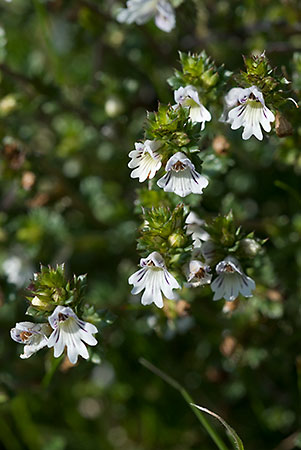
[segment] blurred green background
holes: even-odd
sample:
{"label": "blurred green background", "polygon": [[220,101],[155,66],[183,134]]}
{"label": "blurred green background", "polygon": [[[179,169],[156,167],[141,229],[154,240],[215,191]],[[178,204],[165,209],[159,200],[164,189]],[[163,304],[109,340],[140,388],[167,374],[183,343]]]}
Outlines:
{"label": "blurred green background", "polygon": [[[136,269],[139,257],[135,249],[139,217],[133,213],[138,181],[130,179],[127,163],[134,142],[143,138],[142,128],[147,110],[156,110],[158,100],[173,103],[172,92],[165,81],[178,65],[178,51],[206,52],[234,73],[243,67],[242,54],[266,52],[272,65],[283,71],[293,83],[294,97],[299,98],[301,86],[301,3],[297,0],[187,0],[176,9],[177,28],[168,35],[157,29],[152,21],[143,26],[118,24],[114,19],[116,10],[125,3],[111,0],[0,0],[0,7],[0,277],[1,366],[0,383],[0,439],[2,448],[9,450],[159,450],[215,449],[214,445],[178,393],[139,364],[138,359],[144,357],[182,383],[197,403],[221,414],[238,432],[248,450],[287,450],[301,447],[299,434],[301,374],[300,327],[301,211],[300,177],[301,169],[301,129],[299,111],[293,107],[287,110],[287,118],[295,128],[292,136],[280,139],[274,132],[261,143],[254,138],[243,142],[240,133],[216,121],[208,125],[208,136],[223,135],[230,144],[225,155],[209,140],[207,168],[213,174],[198,212],[204,218],[233,210],[238,223],[261,238],[268,238],[265,256],[252,275],[257,283],[256,296],[241,302],[235,311],[223,313],[223,301],[213,303],[210,291],[198,289],[184,295],[191,307],[188,313],[140,306],[138,297],[131,297],[127,278]],[[98,364],[82,361],[72,369],[65,361],[48,382],[45,376],[51,365],[50,353],[44,350],[27,361],[19,360],[20,347],[10,340],[9,331],[16,321],[26,320],[25,287],[40,264],[53,264],[66,262],[68,273],[88,273],[87,301],[99,308],[108,308],[116,317],[114,324],[104,329],[100,339]],[[211,423],[224,435],[218,423]]]}

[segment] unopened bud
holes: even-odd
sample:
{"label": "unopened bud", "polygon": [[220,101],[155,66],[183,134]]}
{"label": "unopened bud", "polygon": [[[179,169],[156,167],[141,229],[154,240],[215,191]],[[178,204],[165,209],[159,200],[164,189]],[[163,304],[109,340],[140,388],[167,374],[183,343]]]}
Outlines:
{"label": "unopened bud", "polygon": [[35,296],[31,301],[32,306],[33,306],[39,309],[47,311],[47,310],[51,310],[52,308],[48,303],[43,301],[38,298],[40,297]]}
{"label": "unopened bud", "polygon": [[168,238],[169,244],[173,247],[179,248],[184,246],[187,239],[187,237],[182,234],[178,233],[172,233]]}
{"label": "unopened bud", "polygon": [[254,257],[257,255],[261,248],[260,244],[253,239],[249,238],[244,238],[246,239],[241,240],[239,244],[239,249],[243,254],[243,256],[250,257]]}
{"label": "unopened bud", "polygon": [[214,70],[210,69],[208,70],[202,74],[201,78],[204,83],[209,87],[215,86],[217,82],[219,77],[218,73],[212,71]]}
{"label": "unopened bud", "polygon": [[173,141],[176,142],[174,143],[181,147],[187,145],[190,141],[190,140],[186,133],[182,132],[176,132],[174,133],[174,137]]}

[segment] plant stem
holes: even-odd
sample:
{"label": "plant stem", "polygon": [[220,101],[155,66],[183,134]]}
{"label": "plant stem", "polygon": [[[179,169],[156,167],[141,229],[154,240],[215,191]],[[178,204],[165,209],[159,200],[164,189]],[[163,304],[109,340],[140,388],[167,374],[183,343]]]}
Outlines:
{"label": "plant stem", "polygon": [[207,432],[218,448],[220,450],[228,450],[228,447],[224,443],[217,433],[211,426],[207,419],[201,411],[192,406],[194,402],[188,392],[175,380],[152,364],[148,361],[143,358],[140,358],[139,361],[143,366],[158,376],[171,386],[180,392],[185,401],[187,402],[190,408],[203,426]]}
{"label": "plant stem", "polygon": [[52,357],[52,359],[51,364],[49,369],[46,373],[41,383],[44,389],[48,388],[53,376],[60,364],[64,356],[64,354],[57,358]]}

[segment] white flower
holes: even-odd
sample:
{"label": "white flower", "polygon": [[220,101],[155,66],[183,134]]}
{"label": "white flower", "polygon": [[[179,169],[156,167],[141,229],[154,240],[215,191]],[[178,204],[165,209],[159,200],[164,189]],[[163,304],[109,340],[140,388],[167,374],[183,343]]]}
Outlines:
{"label": "white flower", "polygon": [[189,271],[187,279],[188,279],[187,287],[196,287],[201,286],[206,284],[210,284],[212,278],[212,274],[210,272],[210,266],[209,266],[198,260],[191,260],[189,264]]}
{"label": "white flower", "polygon": [[136,24],[141,25],[145,23],[154,17],[155,17],[155,22],[157,27],[163,31],[170,32],[175,26],[175,14],[174,10],[169,1],[165,0],[128,0],[126,3],[126,8],[120,10],[117,16],[117,21],[130,24],[135,22]]}
{"label": "white flower", "polygon": [[271,129],[271,124],[275,119],[274,114],[266,107],[262,93],[258,90],[256,86],[251,87],[243,90],[238,99],[239,106],[237,106],[230,110],[228,114],[228,122],[231,123],[231,127],[234,131],[243,125],[244,129],[242,137],[245,140],[249,139],[253,134],[259,141],[263,139],[261,127],[268,133]]}
{"label": "white flower", "polygon": [[193,243],[193,247],[195,248],[197,247],[201,247],[203,241],[207,241],[210,237],[210,236],[202,227],[203,224],[204,226],[205,221],[199,218],[197,214],[193,212],[190,212],[187,217],[185,222],[186,224],[186,234],[192,236]]}
{"label": "white flower", "polygon": [[228,301],[233,301],[237,298],[240,292],[244,297],[250,297],[253,295],[252,292],[255,288],[255,284],[254,280],[249,277],[245,275],[237,259],[231,256],[227,256],[224,260],[218,263],[216,267],[216,271],[218,275],[216,279],[211,283],[211,288],[214,294],[213,300],[218,300],[222,298]]}
{"label": "white flower", "polygon": [[179,88],[174,92],[174,96],[176,104],[181,106],[190,108],[189,116],[192,121],[201,123],[201,130],[205,129],[205,122],[211,120],[211,116],[210,112],[206,109],[200,101],[199,96],[197,91],[194,87],[189,85],[189,86]]}
{"label": "white flower", "polygon": [[137,294],[144,290],[141,300],[142,305],[148,305],[154,302],[157,307],[162,308],[163,306],[163,301],[162,292],[167,299],[175,299],[175,294],[173,293],[173,289],[179,289],[180,286],[176,279],[170,274],[166,268],[163,258],[158,252],[153,252],[146,258],[141,258],[140,263],[141,268],[131,276],[128,281],[133,287],[131,293],[133,294]]}
{"label": "white flower", "polygon": [[147,179],[152,179],[161,166],[161,157],[157,151],[162,145],[159,141],[151,140],[147,140],[143,143],[135,143],[135,149],[129,153],[129,157],[132,158],[128,165],[129,168],[134,169],[131,173],[131,178],[139,178],[139,182],[143,182]]}
{"label": "white flower", "polygon": [[174,10],[172,6],[168,1],[164,0],[159,0],[157,4],[157,11],[155,17],[155,23],[157,27],[163,31],[168,32],[169,32],[174,28],[176,23],[175,20],[175,14]]}
{"label": "white flower", "polygon": [[191,193],[202,194],[203,189],[207,187],[208,181],[205,177],[199,174],[195,169],[195,167],[183,152],[176,152],[168,161],[165,169],[167,173],[162,178],[158,180],[157,185],[165,190],[165,192],[173,192],[181,197],[185,197]]}
{"label": "white flower", "polygon": [[232,123],[229,120],[228,114],[231,109],[235,107],[240,105],[240,99],[243,99],[245,95],[245,89],[236,87],[231,89],[224,98],[224,110],[219,120],[226,123]]}
{"label": "white flower", "polygon": [[48,348],[54,347],[54,357],[59,357],[63,352],[66,345],[67,349],[67,356],[72,364],[76,364],[79,355],[88,360],[89,355],[85,343],[93,346],[97,344],[97,341],[93,335],[98,332],[97,328],[92,324],[79,319],[71,308],[59,305],[55,308],[54,312],[47,318],[53,330],[54,330],[48,340]]}
{"label": "white flower", "polygon": [[26,359],[39,350],[46,346],[48,341],[47,336],[49,333],[50,329],[48,324],[37,324],[30,322],[21,322],[16,324],[10,331],[11,338],[15,341],[19,343],[25,344],[24,349],[24,353],[19,356],[23,359]]}

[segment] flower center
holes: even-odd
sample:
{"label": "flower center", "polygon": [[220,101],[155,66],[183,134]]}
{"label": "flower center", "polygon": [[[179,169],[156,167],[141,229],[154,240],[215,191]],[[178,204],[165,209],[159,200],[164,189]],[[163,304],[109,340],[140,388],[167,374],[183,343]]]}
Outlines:
{"label": "flower center", "polygon": [[248,98],[247,103],[254,108],[262,108],[262,105],[259,99],[252,93],[251,93]]}
{"label": "flower center", "polygon": [[68,319],[69,317],[67,315],[60,313],[59,312],[58,317],[59,322],[62,322]]}
{"label": "flower center", "polygon": [[226,264],[224,270],[225,272],[230,273],[234,273],[235,271],[235,270],[230,264]]}
{"label": "flower center", "polygon": [[172,171],[173,170],[177,172],[184,170],[186,167],[186,165],[182,162],[181,161],[177,161],[172,167]]}
{"label": "flower center", "polygon": [[203,278],[205,276],[205,272],[204,268],[200,268],[198,271],[198,272],[195,273],[195,277],[199,279]]}
{"label": "flower center", "polygon": [[28,331],[23,331],[20,333],[20,337],[22,341],[22,342],[26,342],[32,335],[32,333]]}

